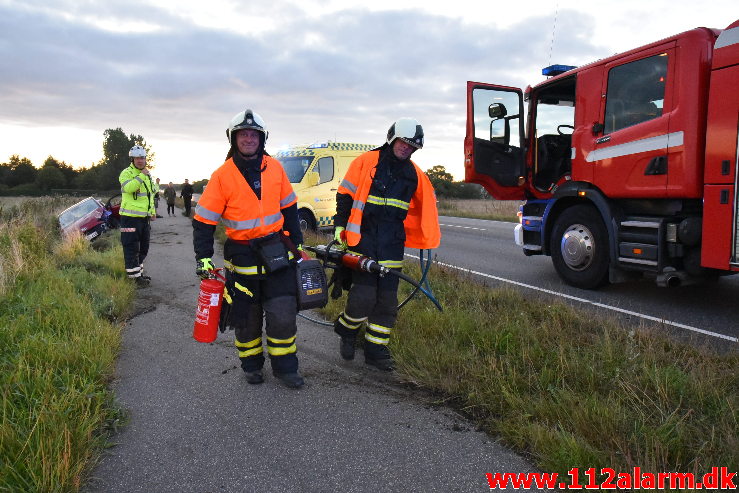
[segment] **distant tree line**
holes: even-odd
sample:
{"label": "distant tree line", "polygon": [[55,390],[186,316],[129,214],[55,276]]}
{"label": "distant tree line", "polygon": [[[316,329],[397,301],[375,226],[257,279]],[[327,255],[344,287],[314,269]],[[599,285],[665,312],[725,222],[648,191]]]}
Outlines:
{"label": "distant tree line", "polygon": [[425,171],[434,188],[437,198],[477,199],[486,198],[490,197],[481,185],[462,182],[455,182],[453,176],[445,170],[445,166],[437,165]]}
{"label": "distant tree line", "polygon": [[0,195],[39,195],[46,194],[53,190],[75,190],[100,191],[115,190],[120,188],[118,177],[121,171],[130,165],[129,151],[132,146],[141,144],[148,152],[147,160],[152,168],[155,156],[141,135],[126,135],[121,128],[105,130],[103,144],[103,158],[97,163],[87,168],[76,169],[63,161],[59,161],[50,155],[40,168],[36,168],[28,158],[12,155],[6,163],[0,163]]}
{"label": "distant tree line", "polygon": [[[104,130],[103,151],[103,158],[97,163],[85,168],[76,169],[63,161],[60,161],[49,155],[40,168],[36,168],[28,158],[12,155],[6,163],[0,163],[0,195],[43,195],[52,191],[63,190],[107,191],[119,189],[118,177],[121,171],[130,165],[129,150],[133,145],[140,145],[147,150],[149,167],[154,167],[155,154],[142,136],[132,134],[128,135],[120,128]],[[452,175],[441,165],[436,165],[426,172],[439,198],[479,199],[490,197],[480,185],[462,182],[455,182]],[[195,192],[200,194],[208,179],[191,182]],[[163,181],[160,186],[165,186],[167,182]]]}

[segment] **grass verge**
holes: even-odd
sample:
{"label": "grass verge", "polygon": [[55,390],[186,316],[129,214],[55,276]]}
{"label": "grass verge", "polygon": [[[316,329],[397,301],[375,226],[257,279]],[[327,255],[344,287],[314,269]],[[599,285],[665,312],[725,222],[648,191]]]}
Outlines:
{"label": "grass verge", "polygon": [[82,237],[60,240],[55,216],[49,211],[62,210],[67,203],[51,203],[49,198],[26,201],[21,208],[3,211],[0,217],[0,386],[2,421],[0,425],[0,491],[70,492],[79,490],[85,472],[104,445],[106,430],[117,425],[123,417],[107,387],[120,344],[120,332],[118,325],[135,294],[133,287],[125,279],[120,245],[110,237],[104,237],[94,243],[95,249]]}
{"label": "grass verge", "polygon": [[[627,473],[637,465],[645,472],[710,472],[712,466],[726,466],[732,471],[739,469],[738,438],[739,381],[736,376],[739,358],[736,352],[724,355],[672,341],[658,333],[620,326],[614,321],[602,320],[563,304],[529,300],[511,289],[484,287],[470,277],[435,266],[430,273],[435,293],[445,308],[441,314],[421,295],[402,309],[391,345],[401,375],[410,382],[437,393],[440,401],[452,404],[477,422],[480,427],[520,452],[527,454],[541,470],[565,475],[570,468],[610,467]],[[332,320],[343,307],[346,298],[331,302],[323,314]],[[417,268],[407,271],[417,279]]]}
{"label": "grass verge", "polygon": [[499,201],[491,199],[440,199],[437,205],[440,215],[447,216],[515,222],[518,222],[517,214],[521,201]]}

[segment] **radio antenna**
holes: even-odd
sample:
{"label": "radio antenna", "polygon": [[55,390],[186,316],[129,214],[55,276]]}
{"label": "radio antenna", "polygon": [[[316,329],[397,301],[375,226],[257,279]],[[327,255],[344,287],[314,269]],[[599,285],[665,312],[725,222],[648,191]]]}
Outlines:
{"label": "radio antenna", "polygon": [[553,25],[551,43],[550,42],[549,59],[547,65],[548,66],[552,64],[552,56],[553,46],[555,38],[556,27],[558,14],[558,0],[555,3],[555,13]]}

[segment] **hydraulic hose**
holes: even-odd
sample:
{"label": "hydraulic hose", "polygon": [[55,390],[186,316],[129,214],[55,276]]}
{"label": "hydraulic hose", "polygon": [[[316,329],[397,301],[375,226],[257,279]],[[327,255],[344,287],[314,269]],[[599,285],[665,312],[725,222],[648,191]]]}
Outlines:
{"label": "hydraulic hose", "polygon": [[[443,312],[443,308],[435,297],[428,291],[418,282],[406,275],[401,272],[392,269],[388,272],[404,280],[412,285],[416,288],[413,294],[419,290],[436,306],[439,311]],[[404,303],[411,299],[410,295]],[[402,307],[402,303],[399,307]]]}
{"label": "hydraulic hose", "polygon": [[412,299],[413,299],[420,289],[420,286],[424,286],[431,294],[431,290],[427,280],[427,275],[432,263],[430,250],[428,250],[428,257],[424,266],[424,250],[422,248],[419,252],[419,265],[422,275],[418,282],[419,286],[414,288],[413,290],[403,302],[398,305],[398,309],[402,308],[406,304]]}

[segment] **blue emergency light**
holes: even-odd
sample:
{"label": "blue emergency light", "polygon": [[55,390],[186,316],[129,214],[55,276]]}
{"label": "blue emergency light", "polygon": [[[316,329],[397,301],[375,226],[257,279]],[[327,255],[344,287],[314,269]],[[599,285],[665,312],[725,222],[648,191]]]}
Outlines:
{"label": "blue emergency light", "polygon": [[576,66],[564,65],[558,64],[554,64],[556,65],[551,65],[542,69],[542,75],[547,76],[555,76],[576,68]]}

